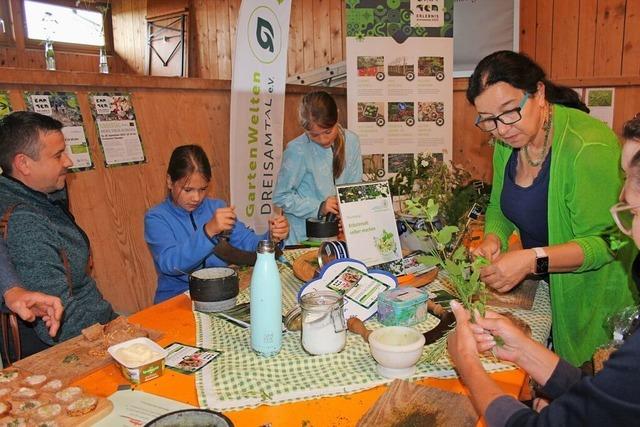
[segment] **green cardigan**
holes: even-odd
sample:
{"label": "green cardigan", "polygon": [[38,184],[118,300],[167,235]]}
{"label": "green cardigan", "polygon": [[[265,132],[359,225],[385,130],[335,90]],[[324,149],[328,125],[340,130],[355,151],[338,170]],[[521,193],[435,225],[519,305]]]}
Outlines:
{"label": "green cardigan", "polygon": [[[607,316],[627,306],[635,304],[635,286],[631,280],[630,269],[636,251],[634,245],[629,244],[614,256],[601,236],[606,229],[615,225],[608,208],[616,203],[621,189],[620,146],[616,136],[604,123],[579,110],[555,105],[553,117],[553,137],[548,198],[548,237],[550,246],[572,241],[580,245],[584,253],[584,263],[574,272],[550,274],[550,288],[552,308],[552,326],[554,349],[559,355],[576,366],[590,359],[595,349],[612,338],[611,332],[605,325]],[[486,218],[485,234],[494,233],[500,238],[505,251],[508,238],[517,228],[503,214],[500,204],[505,168],[513,149],[499,140],[495,146],[493,160],[493,187]]]}

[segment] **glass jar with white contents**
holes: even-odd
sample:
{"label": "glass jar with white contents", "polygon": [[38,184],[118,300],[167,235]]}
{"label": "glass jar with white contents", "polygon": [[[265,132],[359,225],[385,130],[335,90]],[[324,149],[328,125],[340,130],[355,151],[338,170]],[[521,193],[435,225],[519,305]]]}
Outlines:
{"label": "glass jar with white contents", "polygon": [[346,324],[343,309],[343,297],[332,291],[319,291],[304,295],[301,299],[301,317],[302,329],[301,336],[303,349],[313,355],[320,355],[340,352],[345,347],[346,341]]}

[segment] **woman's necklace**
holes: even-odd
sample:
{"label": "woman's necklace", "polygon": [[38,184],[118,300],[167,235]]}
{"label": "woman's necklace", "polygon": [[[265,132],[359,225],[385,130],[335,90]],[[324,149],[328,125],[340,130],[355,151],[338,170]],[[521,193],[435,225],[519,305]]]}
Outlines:
{"label": "woman's necklace", "polygon": [[550,132],[552,125],[552,108],[550,105],[549,107],[546,120],[543,125],[543,129],[545,132],[544,138],[544,142],[540,158],[537,160],[532,160],[528,152],[528,144],[524,146],[524,152],[525,158],[528,164],[533,167],[537,167],[541,165],[547,156],[549,143],[549,138]]}

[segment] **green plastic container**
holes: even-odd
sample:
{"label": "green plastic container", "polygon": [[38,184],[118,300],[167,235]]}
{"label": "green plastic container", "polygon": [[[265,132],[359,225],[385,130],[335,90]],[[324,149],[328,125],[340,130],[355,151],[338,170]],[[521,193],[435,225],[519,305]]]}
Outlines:
{"label": "green plastic container", "polygon": [[378,297],[378,308],[377,317],[380,323],[386,326],[412,326],[425,320],[427,316],[427,307],[426,302],[428,298],[428,293],[420,289],[409,287],[391,289],[381,293]]}

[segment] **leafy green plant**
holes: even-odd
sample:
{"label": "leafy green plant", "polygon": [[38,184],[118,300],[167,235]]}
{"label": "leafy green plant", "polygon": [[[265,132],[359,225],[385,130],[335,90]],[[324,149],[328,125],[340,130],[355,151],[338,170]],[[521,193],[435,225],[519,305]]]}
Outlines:
{"label": "leafy green plant", "polygon": [[445,223],[462,225],[465,220],[464,215],[476,202],[484,207],[488,202],[488,192],[480,191],[472,182],[470,173],[466,171],[459,165],[445,163],[441,158],[441,154],[427,153],[421,153],[411,162],[400,170],[389,182],[391,194],[396,196],[404,195],[425,205],[430,198],[439,205],[441,217]]}
{"label": "leafy green plant", "polygon": [[[426,204],[418,200],[409,200],[405,203],[410,214],[424,218],[428,229],[413,231],[418,238],[431,239],[433,243],[431,254],[420,257],[419,261],[428,266],[438,266],[446,272],[453,286],[452,292],[461,303],[471,314],[473,322],[476,311],[484,316],[488,294],[486,286],[480,279],[480,271],[483,266],[488,265],[488,261],[482,257],[477,257],[471,261],[465,246],[452,248],[453,252],[449,255],[449,246],[459,231],[458,226],[445,226],[438,230],[434,225],[438,215],[439,205],[432,199],[427,199]],[[446,348],[446,335],[435,343],[433,347],[426,356],[426,360],[432,362],[438,360],[443,354]]]}
{"label": "leafy green plant", "polygon": [[480,279],[480,269],[489,263],[482,257],[478,257],[471,261],[464,246],[459,247],[448,257],[447,252],[448,246],[460,229],[456,226],[445,226],[438,230],[433,224],[437,218],[439,206],[433,199],[428,199],[426,205],[414,200],[407,200],[407,207],[410,214],[423,217],[428,225],[426,230],[420,230],[414,231],[417,237],[424,239],[431,238],[435,246],[431,254],[420,257],[419,261],[428,266],[438,266],[446,271],[454,286],[453,290],[465,308],[473,314],[476,309],[480,314],[484,315],[487,295],[486,287]]}

